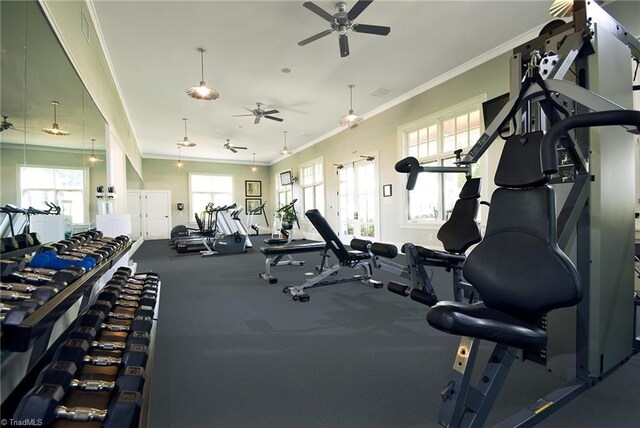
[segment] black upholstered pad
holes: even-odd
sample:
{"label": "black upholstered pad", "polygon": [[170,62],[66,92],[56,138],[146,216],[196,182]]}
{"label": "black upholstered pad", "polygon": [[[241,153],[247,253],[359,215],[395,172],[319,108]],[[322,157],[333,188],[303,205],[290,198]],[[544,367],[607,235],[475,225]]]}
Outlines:
{"label": "black upholstered pad", "polygon": [[268,245],[284,245],[288,243],[290,241],[286,238],[270,238],[264,240],[264,243]]}
{"label": "black upholstered pad", "polygon": [[369,253],[355,250],[351,250],[353,251],[348,251],[349,259],[352,261],[363,260],[371,258]]}
{"label": "black upholstered pad", "polygon": [[459,199],[476,199],[480,198],[481,182],[481,178],[469,178],[465,183],[462,188],[459,194]]}
{"label": "black upholstered pad", "polygon": [[496,172],[494,181],[497,186],[512,188],[525,188],[539,186],[549,182],[550,176],[542,173],[540,157],[540,148],[543,137],[543,132],[534,132],[523,135],[515,135],[510,137],[506,140]]}
{"label": "black upholstered pad", "polygon": [[325,249],[327,244],[320,242],[314,243],[308,243],[302,244],[290,245],[267,247],[260,247],[260,252],[267,256],[275,255],[314,252]]}
{"label": "black upholstered pad", "polygon": [[534,323],[548,311],[557,308],[575,305],[582,297],[578,273],[570,260],[558,247],[556,241],[555,201],[552,188],[546,186],[526,190],[498,189],[493,194],[485,238],[467,257],[464,267],[464,276],[479,292],[486,306],[528,322]]}
{"label": "black upholstered pad", "polygon": [[479,204],[477,199],[458,199],[455,204],[450,217],[447,222],[442,225],[438,232],[437,237],[443,244],[445,250],[454,253],[464,253],[470,246],[480,242],[482,238],[480,230],[475,220]]}
{"label": "black upholstered pad", "polygon": [[330,226],[326,220],[317,209],[310,209],[305,214],[314,227],[325,241],[327,245],[334,253],[340,262],[343,263],[348,262],[351,258],[350,254],[335,232]]}
{"label": "black upholstered pad", "polygon": [[451,334],[474,337],[500,343],[519,348],[528,349],[545,348],[547,339],[546,332],[532,324],[527,323],[504,313],[487,308],[482,303],[468,304],[449,301],[444,301],[438,303],[431,308],[427,314],[427,321],[433,327]]}
{"label": "black upholstered pad", "polygon": [[420,258],[427,259],[433,259],[450,263],[460,263],[465,261],[466,257],[465,255],[453,254],[441,251],[431,249],[420,246],[415,246],[417,253]]}

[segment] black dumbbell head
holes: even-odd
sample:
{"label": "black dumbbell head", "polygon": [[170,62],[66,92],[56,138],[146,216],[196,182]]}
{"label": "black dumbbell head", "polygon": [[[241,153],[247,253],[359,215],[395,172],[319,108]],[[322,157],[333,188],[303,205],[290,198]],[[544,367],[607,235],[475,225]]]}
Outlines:
{"label": "black dumbbell head", "polygon": [[91,342],[94,340],[97,334],[97,330],[91,327],[82,326],[76,328],[69,333],[68,338],[71,339],[76,339]]}
{"label": "black dumbbell head", "polygon": [[26,395],[21,401],[14,416],[14,420],[30,420],[41,421],[43,426],[47,426],[53,423],[56,418],[56,408],[64,397],[65,391],[60,385],[44,384],[39,384]]}
{"label": "black dumbbell head", "polygon": [[142,404],[142,396],[139,392],[129,391],[120,391],[116,398],[111,404],[108,409],[107,416],[102,425],[103,428],[138,428],[140,415]]}
{"label": "black dumbbell head", "polygon": [[59,346],[53,357],[53,361],[62,361],[73,362],[77,366],[83,365],[83,360],[88,351],[90,346],[88,341],[76,339],[68,339]]}
{"label": "black dumbbell head", "polygon": [[105,318],[105,312],[89,310],[78,318],[77,326],[81,326],[90,327],[96,329],[96,331],[100,331],[100,327],[103,322]]}
{"label": "black dumbbell head", "polygon": [[60,385],[66,390],[67,390],[71,381],[74,377],[77,370],[77,367],[75,363],[68,361],[54,361],[45,367],[41,372],[35,384],[49,384]]}
{"label": "black dumbbell head", "polygon": [[137,366],[128,366],[120,371],[116,380],[116,393],[120,391],[136,391],[142,393],[145,381],[145,371],[143,367]]}
{"label": "black dumbbell head", "polygon": [[149,333],[142,331],[132,331],[128,336],[127,341],[127,345],[130,345],[135,344],[148,346],[150,342],[150,337]]}
{"label": "black dumbbell head", "polygon": [[124,367],[130,366],[145,367],[148,357],[148,349],[146,345],[132,343],[127,346],[122,356],[122,363]]}

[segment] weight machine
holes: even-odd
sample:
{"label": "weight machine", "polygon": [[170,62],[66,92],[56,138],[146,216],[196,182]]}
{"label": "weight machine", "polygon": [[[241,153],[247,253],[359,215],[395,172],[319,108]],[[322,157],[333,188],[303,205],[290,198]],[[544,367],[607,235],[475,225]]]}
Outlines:
{"label": "weight machine", "polygon": [[[521,346],[510,340],[488,339],[498,343],[476,386],[469,383],[481,335],[462,336],[449,382],[441,394],[443,402],[437,421],[444,426],[483,426],[512,362],[516,357],[544,364],[549,373],[567,380],[567,385],[554,391],[497,425],[503,427],[533,426],[573,398],[623,364],[634,353],[634,278],[633,274],[635,190],[634,137],[628,131],[638,132],[640,113],[625,111],[632,103],[631,58],[640,59],[640,42],[593,1],[574,1],[573,22],[555,24],[546,27],[540,36],[514,49],[511,59],[511,98],[477,142],[458,164],[465,167],[477,162],[507,123],[511,122],[512,144],[521,134],[523,141],[537,133],[548,132],[542,142],[540,157],[545,174],[554,174],[552,181],[557,194],[557,245],[573,262],[580,277],[583,298],[575,306],[551,311],[538,322],[536,332],[544,332],[544,344],[537,347]],[[429,311],[428,320],[434,327],[443,311]],[[599,128],[606,125],[622,125],[613,127]],[[518,278],[513,278],[515,288]]]}

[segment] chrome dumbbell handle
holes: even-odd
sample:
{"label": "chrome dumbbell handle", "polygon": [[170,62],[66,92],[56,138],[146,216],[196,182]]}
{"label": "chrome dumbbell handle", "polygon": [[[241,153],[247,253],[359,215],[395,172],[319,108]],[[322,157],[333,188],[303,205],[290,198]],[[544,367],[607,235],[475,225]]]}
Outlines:
{"label": "chrome dumbbell handle", "polygon": [[85,356],[82,362],[92,364],[98,366],[109,366],[118,365],[122,362],[121,358],[110,357],[102,356]]}
{"label": "chrome dumbbell handle", "polygon": [[77,421],[102,421],[106,418],[107,414],[107,410],[103,410],[94,408],[84,407],[76,407],[56,406],[56,417],[66,419]]}
{"label": "chrome dumbbell handle", "polygon": [[70,383],[71,388],[78,389],[86,391],[112,391],[115,387],[115,382],[111,381],[93,380],[83,380],[73,379]]}
{"label": "chrome dumbbell handle", "polygon": [[105,350],[122,350],[126,348],[126,343],[124,342],[106,341],[93,341],[92,343],[92,347]]}

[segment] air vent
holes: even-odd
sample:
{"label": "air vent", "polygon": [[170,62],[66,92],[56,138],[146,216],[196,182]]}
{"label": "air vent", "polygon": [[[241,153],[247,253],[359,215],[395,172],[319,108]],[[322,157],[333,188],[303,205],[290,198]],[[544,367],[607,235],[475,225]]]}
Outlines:
{"label": "air vent", "polygon": [[383,97],[387,95],[391,92],[391,90],[386,88],[378,88],[369,94],[372,96],[379,97]]}

